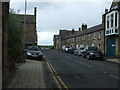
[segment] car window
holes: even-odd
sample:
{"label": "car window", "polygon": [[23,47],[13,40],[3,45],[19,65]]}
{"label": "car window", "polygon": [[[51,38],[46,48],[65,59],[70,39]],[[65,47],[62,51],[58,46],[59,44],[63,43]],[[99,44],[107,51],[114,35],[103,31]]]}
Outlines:
{"label": "car window", "polygon": [[96,47],[89,47],[90,52],[91,51],[95,51],[99,49]]}
{"label": "car window", "polygon": [[32,50],[37,51],[41,50],[37,47],[35,46],[29,46],[28,45],[27,50]]}

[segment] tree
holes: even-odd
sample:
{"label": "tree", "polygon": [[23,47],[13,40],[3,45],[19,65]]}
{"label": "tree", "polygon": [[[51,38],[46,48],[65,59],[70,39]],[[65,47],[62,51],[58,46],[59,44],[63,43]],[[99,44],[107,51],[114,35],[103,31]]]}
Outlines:
{"label": "tree", "polygon": [[11,11],[10,9],[9,18],[9,23],[8,38],[8,57],[9,61],[11,61],[20,62],[23,58],[24,53],[23,52],[23,44],[24,46],[23,39],[24,34],[23,27],[19,22],[20,22],[20,21],[17,16],[12,9]]}

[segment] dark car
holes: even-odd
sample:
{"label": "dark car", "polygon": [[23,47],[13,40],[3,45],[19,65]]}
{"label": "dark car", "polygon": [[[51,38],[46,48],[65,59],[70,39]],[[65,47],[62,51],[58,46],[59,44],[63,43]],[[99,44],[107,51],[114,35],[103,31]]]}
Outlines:
{"label": "dark car", "polygon": [[33,59],[42,60],[42,53],[39,47],[35,46],[28,46],[26,49],[26,59]]}
{"label": "dark car", "polygon": [[68,48],[67,52],[71,54],[74,54],[74,50],[76,50],[76,48],[69,47],[71,48]]}
{"label": "dark car", "polygon": [[89,47],[85,47],[82,54],[83,59],[84,57],[88,59],[88,60],[91,59],[103,59],[103,54],[100,50],[99,51],[97,47],[93,46],[87,46]]}

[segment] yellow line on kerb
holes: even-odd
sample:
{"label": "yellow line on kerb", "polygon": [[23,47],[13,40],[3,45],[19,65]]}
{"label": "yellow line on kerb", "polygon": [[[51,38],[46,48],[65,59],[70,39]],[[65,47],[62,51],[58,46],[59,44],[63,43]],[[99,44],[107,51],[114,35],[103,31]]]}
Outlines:
{"label": "yellow line on kerb", "polygon": [[[68,88],[59,76],[57,75],[57,77],[66,90],[68,90]],[[57,74],[57,72],[55,70],[52,65],[51,63],[50,65],[55,73]]]}
{"label": "yellow line on kerb", "polygon": [[[61,88],[58,81],[54,75],[53,77],[59,89]],[[53,76],[53,72],[51,68],[49,63],[47,62],[46,62],[52,74]]]}

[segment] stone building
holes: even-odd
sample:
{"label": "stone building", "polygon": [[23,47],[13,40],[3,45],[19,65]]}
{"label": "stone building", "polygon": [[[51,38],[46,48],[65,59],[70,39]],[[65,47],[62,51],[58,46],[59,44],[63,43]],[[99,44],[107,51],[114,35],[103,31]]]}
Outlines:
{"label": "stone building", "polygon": [[59,35],[54,35],[53,42],[54,40],[54,49],[59,50],[61,49],[64,44],[65,46],[65,43],[64,38],[69,35],[74,34],[72,33],[79,32],[74,30],[74,29],[71,30],[61,30],[59,31]]}
{"label": "stone building", "polygon": [[92,26],[94,27],[84,29],[71,35],[66,36],[64,39],[64,41],[67,43],[65,44],[71,46],[75,48],[89,46],[97,46],[104,54],[104,47],[105,49],[104,44],[104,24],[99,24],[101,25]]}
{"label": "stone building", "polygon": [[107,9],[105,9],[105,14],[103,14],[102,19],[102,24],[94,26],[90,28],[87,28],[87,24],[83,24],[82,23],[81,28],[79,28],[78,32],[72,33],[74,34],[64,36],[64,38],[60,41],[65,43],[60,45],[68,45],[74,47],[84,47],[88,45],[89,46],[96,46],[103,52],[106,57],[111,58],[120,58],[120,0],[113,0],[112,4],[109,10]]}
{"label": "stone building", "polygon": [[106,13],[104,15],[105,29],[105,52],[107,57],[112,58],[120,58],[120,0],[113,0],[113,2],[109,10],[106,10]]}
{"label": "stone building", "polygon": [[[36,24],[36,7],[34,7],[34,15],[26,15],[26,20],[25,24],[26,22],[25,27],[25,40],[24,40],[27,46],[28,45],[37,45],[37,37]],[[20,22],[23,26],[24,28],[24,23],[25,15],[23,14],[17,14],[17,15],[20,20]]]}

